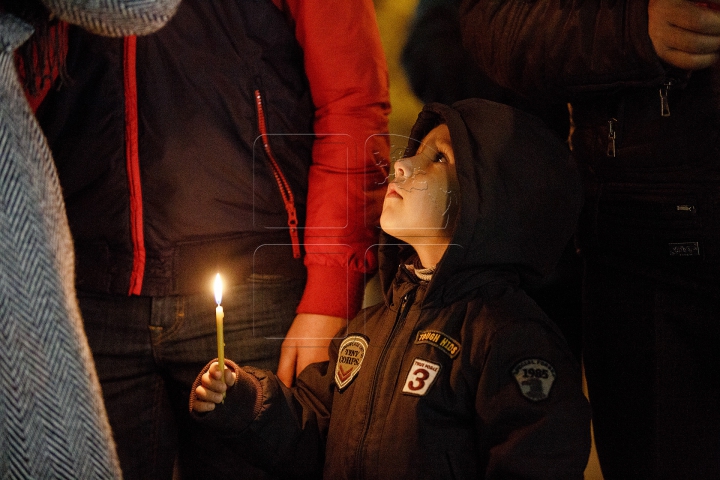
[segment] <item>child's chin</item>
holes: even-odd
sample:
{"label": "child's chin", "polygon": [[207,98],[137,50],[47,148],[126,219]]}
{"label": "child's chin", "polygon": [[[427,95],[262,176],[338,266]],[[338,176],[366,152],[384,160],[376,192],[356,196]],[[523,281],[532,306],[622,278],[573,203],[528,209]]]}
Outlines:
{"label": "child's chin", "polygon": [[383,225],[381,221],[381,227],[383,231],[387,234],[392,236],[396,238],[400,238],[399,235],[402,236],[401,230],[396,228],[392,228],[392,226],[390,225]]}

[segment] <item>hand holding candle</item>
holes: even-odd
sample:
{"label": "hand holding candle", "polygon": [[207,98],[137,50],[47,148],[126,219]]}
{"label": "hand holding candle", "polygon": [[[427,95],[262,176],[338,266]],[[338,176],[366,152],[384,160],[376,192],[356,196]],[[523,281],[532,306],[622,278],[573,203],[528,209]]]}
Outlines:
{"label": "hand holding candle", "polygon": [[224,345],[223,322],[224,316],[223,307],[221,306],[223,285],[219,272],[216,276],[214,284],[214,289],[215,299],[217,304],[216,311],[217,341],[218,359],[218,367],[221,374],[221,378],[224,382]]}

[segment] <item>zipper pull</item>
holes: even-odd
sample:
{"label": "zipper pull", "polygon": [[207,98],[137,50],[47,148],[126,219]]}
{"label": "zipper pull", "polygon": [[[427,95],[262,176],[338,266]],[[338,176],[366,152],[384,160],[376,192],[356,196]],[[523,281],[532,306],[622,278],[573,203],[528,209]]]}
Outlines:
{"label": "zipper pull", "polygon": [[397,317],[400,318],[403,314],[403,312],[408,302],[410,294],[408,293],[404,294],[402,298],[401,297],[400,305],[399,305]]}
{"label": "zipper pull", "polygon": [[415,296],[416,290],[414,289],[404,294],[400,301],[395,320],[396,323],[404,319],[413,303]]}
{"label": "zipper pull", "polygon": [[288,215],[288,219],[289,233],[291,238],[291,242],[293,251],[293,258],[297,259],[301,258],[300,244],[299,240],[298,227],[298,222],[297,215],[295,207],[293,203],[286,203],[286,210]]}
{"label": "zipper pull", "polygon": [[612,158],[616,157],[616,132],[614,128],[614,123],[617,122],[617,119],[613,118],[608,121],[608,138],[607,153],[606,151],[607,156]]}
{"label": "zipper pull", "polygon": [[661,117],[670,117],[670,111],[668,97],[669,90],[673,83],[672,80],[667,80],[659,90],[660,97],[661,101]]}

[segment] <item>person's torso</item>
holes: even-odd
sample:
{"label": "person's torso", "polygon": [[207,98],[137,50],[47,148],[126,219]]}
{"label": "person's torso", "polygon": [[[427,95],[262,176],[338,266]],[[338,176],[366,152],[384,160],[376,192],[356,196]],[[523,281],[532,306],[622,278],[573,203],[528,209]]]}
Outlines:
{"label": "person's torso", "polygon": [[659,276],[664,268],[674,278],[702,279],[717,283],[720,279],[715,272],[720,261],[720,98],[719,68],[695,72],[686,80],[668,77],[666,83],[656,87],[629,87],[614,95],[597,97],[573,103],[574,133],[572,139],[574,153],[585,179],[586,203],[580,226],[582,248],[591,255],[613,256],[639,271],[655,270]]}
{"label": "person's torso", "polygon": [[[170,23],[154,35],[118,39],[102,38],[71,28],[68,59],[69,84],[48,95],[38,114],[56,159],[78,255],[78,284],[93,289],[126,294],[138,272],[138,253],[145,255],[141,291],[145,294],[168,294],[195,290],[198,286],[182,272],[192,271],[204,283],[203,273],[219,264],[235,270],[248,261],[256,247],[265,244],[290,244],[289,206],[296,212],[300,225],[303,221],[311,152],[314,109],[304,71],[302,51],[284,14],[269,0],[235,1],[184,1]],[[279,255],[292,262],[289,246]]]}
{"label": "person's torso", "polygon": [[[427,285],[406,283],[394,292],[392,303],[388,308],[371,309],[350,324],[349,335],[341,341],[335,371],[335,382],[339,387],[334,396],[332,417],[327,442],[325,478],[347,478],[348,472],[354,472],[351,478],[477,478],[478,461],[475,433],[476,420],[473,408],[474,382],[464,377],[462,348],[472,348],[466,344],[464,324],[466,302],[459,302],[451,308],[429,312],[419,308]],[[467,454],[459,455],[457,445],[462,445]],[[348,412],[341,416],[336,412]]]}

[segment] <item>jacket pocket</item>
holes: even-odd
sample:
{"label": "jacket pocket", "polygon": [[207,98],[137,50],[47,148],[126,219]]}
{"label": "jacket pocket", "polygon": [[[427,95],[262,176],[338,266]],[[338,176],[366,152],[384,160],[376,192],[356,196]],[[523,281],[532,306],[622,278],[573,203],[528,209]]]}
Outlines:
{"label": "jacket pocket", "polygon": [[605,184],[586,214],[590,216],[589,221],[590,245],[600,250],[631,259],[646,260],[655,265],[696,265],[701,264],[720,265],[720,245],[718,239],[720,232],[720,192],[716,192],[694,185]]}

